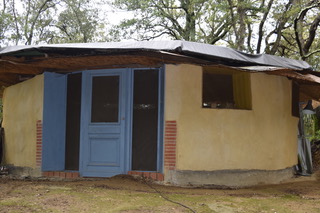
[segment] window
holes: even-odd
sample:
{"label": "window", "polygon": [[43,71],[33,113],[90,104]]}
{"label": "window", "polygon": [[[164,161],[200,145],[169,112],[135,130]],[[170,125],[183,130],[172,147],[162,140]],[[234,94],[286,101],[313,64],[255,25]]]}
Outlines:
{"label": "window", "polygon": [[203,77],[202,100],[202,108],[231,109],[251,109],[251,98],[250,77],[250,73],[239,72],[227,70],[212,68],[205,68],[203,71]]}

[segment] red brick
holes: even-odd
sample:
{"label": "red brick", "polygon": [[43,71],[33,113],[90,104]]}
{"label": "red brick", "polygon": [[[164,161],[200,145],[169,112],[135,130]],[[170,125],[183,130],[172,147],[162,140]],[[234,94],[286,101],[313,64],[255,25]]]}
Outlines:
{"label": "red brick", "polygon": [[165,158],[166,160],[174,158],[176,158],[176,154],[174,153],[165,153]]}
{"label": "red brick", "polygon": [[138,175],[140,174],[136,171],[131,171],[131,175]]}
{"label": "red brick", "polygon": [[57,171],[53,172],[53,177],[60,177],[60,172],[55,172]]}
{"label": "red brick", "polygon": [[176,135],[177,134],[167,133],[165,135],[166,139],[168,137],[175,137]]}
{"label": "red brick", "polygon": [[176,128],[177,126],[177,124],[175,123],[166,123],[165,128]]}
{"label": "red brick", "polygon": [[165,144],[171,144],[169,143],[173,144],[171,143],[175,144],[176,142],[176,138],[165,138]]}
{"label": "red brick", "polygon": [[157,180],[157,173],[153,173],[155,172],[151,173],[150,174],[150,178],[153,180]]}
{"label": "red brick", "polygon": [[165,128],[166,129],[173,129],[177,128],[177,125],[173,123],[166,123]]}
{"label": "red brick", "polygon": [[73,178],[73,174],[70,172],[66,172],[65,178],[69,178],[67,179]]}
{"label": "red brick", "polygon": [[72,175],[73,178],[79,178],[79,173],[77,172],[73,172]]}
{"label": "red brick", "polygon": [[174,146],[176,145],[176,140],[166,140],[165,142],[165,146],[169,145]]}
{"label": "red brick", "polygon": [[176,147],[176,143],[174,142],[165,142],[165,147]]}
{"label": "red brick", "polygon": [[176,150],[176,144],[166,144],[164,148],[166,149],[164,150]]}
{"label": "red brick", "polygon": [[165,153],[165,160],[176,159],[176,155],[166,155]]}
{"label": "red brick", "polygon": [[157,180],[160,181],[164,181],[164,175],[161,173],[157,173]]}
{"label": "red brick", "polygon": [[169,166],[175,166],[176,165],[175,162],[167,162],[166,165]]}
{"label": "red brick", "polygon": [[59,177],[64,178],[66,178],[66,172],[60,172],[59,175]]}
{"label": "red brick", "polygon": [[166,124],[165,128],[166,132],[168,130],[176,130],[177,128],[177,126],[175,125],[170,124]]}
{"label": "red brick", "polygon": [[177,127],[175,126],[166,126],[165,129],[165,133],[169,131],[172,132],[176,133],[177,131]]}
{"label": "red brick", "polygon": [[150,172],[143,172],[143,177],[150,178]]}
{"label": "red brick", "polygon": [[165,138],[165,142],[170,141],[176,141],[177,138],[174,136],[175,137],[169,136],[171,137],[165,137],[164,140]]}
{"label": "red brick", "polygon": [[169,125],[176,125],[176,121],[166,121],[166,124]]}
{"label": "red brick", "polygon": [[175,164],[175,161],[166,161],[165,164],[167,166],[175,166],[176,162]]}
{"label": "red brick", "polygon": [[48,177],[53,177],[54,176],[54,172],[48,171],[49,172],[44,172],[44,174]]}
{"label": "red brick", "polygon": [[50,172],[42,172],[42,176],[47,177],[50,175],[48,173]]}
{"label": "red brick", "polygon": [[175,151],[171,152],[167,151],[169,152],[165,152],[165,156],[166,160],[168,156],[169,158],[172,157],[176,157],[176,155]]}
{"label": "red brick", "polygon": [[132,175],[139,175],[139,172],[135,171],[132,171]]}
{"label": "red brick", "polygon": [[164,122],[169,123],[176,123],[176,121],[174,120],[167,120]]}

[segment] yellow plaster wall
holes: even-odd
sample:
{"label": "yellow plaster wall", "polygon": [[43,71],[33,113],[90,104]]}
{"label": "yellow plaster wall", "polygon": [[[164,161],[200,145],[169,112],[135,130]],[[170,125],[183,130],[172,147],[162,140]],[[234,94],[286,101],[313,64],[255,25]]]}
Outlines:
{"label": "yellow plaster wall", "polygon": [[9,87],[5,89],[3,97],[3,126],[5,130],[5,147],[4,162],[7,164],[12,164],[15,166],[36,168],[36,124],[37,120],[42,120],[43,110],[43,93],[44,89],[43,82],[44,81],[43,74],[21,83]]}
{"label": "yellow plaster wall", "polygon": [[179,170],[202,170],[206,171],[232,169],[251,169],[272,170],[283,169],[297,164],[297,129],[298,119],[291,115],[291,82],[283,77],[269,75],[261,73],[254,73],[250,74],[252,97],[252,110],[218,109],[205,109],[201,107],[202,103],[202,68],[198,66],[188,65],[167,65],[165,75],[166,75],[165,96],[165,120],[177,120],[177,157],[176,168]]}

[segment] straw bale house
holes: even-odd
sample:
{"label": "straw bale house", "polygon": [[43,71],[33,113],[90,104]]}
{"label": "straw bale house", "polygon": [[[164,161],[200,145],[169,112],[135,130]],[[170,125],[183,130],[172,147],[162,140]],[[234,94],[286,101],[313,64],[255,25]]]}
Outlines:
{"label": "straw bale house", "polygon": [[228,48],[198,43],[182,41],[148,41],[138,42],[71,44],[25,46],[10,47],[0,50],[0,83],[3,89],[3,126],[5,133],[3,164],[12,166],[12,173],[23,175],[72,178],[73,177],[109,177],[120,174],[139,175],[162,182],[179,185],[204,185],[247,186],[262,183],[277,183],[292,176],[292,169],[297,163],[297,142],[298,102],[304,99],[319,99],[317,91],[320,81],[317,73],[305,62],[267,55],[249,55]]}

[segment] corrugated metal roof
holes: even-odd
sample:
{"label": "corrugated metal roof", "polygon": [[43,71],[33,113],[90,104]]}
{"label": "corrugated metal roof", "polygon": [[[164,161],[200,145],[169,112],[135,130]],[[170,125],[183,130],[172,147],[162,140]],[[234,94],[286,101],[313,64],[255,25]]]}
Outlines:
{"label": "corrugated metal roof", "polygon": [[18,46],[8,47],[0,50],[0,55],[28,55],[28,52],[37,51],[44,54],[51,51],[59,51],[60,55],[64,51],[72,49],[86,51],[106,51],[110,52],[125,51],[165,51],[203,58],[207,60],[215,60],[219,59],[224,64],[231,64],[236,62],[240,65],[257,65],[270,66],[294,69],[297,70],[312,70],[311,66],[307,63],[303,61],[296,60],[265,54],[247,54],[230,48],[207,44],[185,41],[142,41],[140,42],[118,42],[96,43],[82,43],[60,44],[46,44],[42,45]]}

